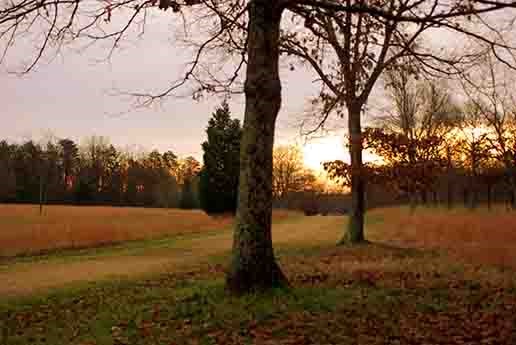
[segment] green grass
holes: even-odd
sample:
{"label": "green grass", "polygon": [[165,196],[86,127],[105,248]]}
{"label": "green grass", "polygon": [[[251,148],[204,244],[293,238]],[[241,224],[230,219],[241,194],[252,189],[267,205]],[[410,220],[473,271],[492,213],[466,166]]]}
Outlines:
{"label": "green grass", "polygon": [[[516,289],[514,283],[504,285],[497,281],[498,273],[489,272],[489,280],[475,276],[476,272],[465,265],[461,271],[448,269],[445,257],[379,245],[370,245],[354,248],[322,248],[293,251],[285,250],[280,255],[283,266],[289,277],[293,287],[239,297],[230,296],[224,289],[224,269],[212,263],[212,269],[200,266],[193,270],[156,275],[143,279],[123,279],[75,285],[34,296],[0,301],[0,326],[3,331],[3,344],[82,344],[286,344],[431,344],[434,338],[447,344],[478,343],[509,344],[516,336],[512,328],[516,318],[509,307],[516,307]],[[492,342],[485,334],[490,332],[497,336]]]}
{"label": "green grass", "polygon": [[[364,307],[375,313],[391,311],[403,296],[399,294],[390,294],[386,291],[369,291],[357,286],[331,289],[308,287],[291,290],[274,290],[264,294],[256,294],[235,298],[227,295],[220,280],[186,282],[169,280],[162,278],[159,285],[149,282],[123,282],[104,284],[97,287],[64,290],[42,297],[13,302],[2,307],[10,310],[10,317],[6,316],[8,333],[8,344],[79,344],[83,343],[104,344],[156,344],[185,344],[192,338],[199,339],[200,343],[211,344],[224,337],[237,338],[245,343],[254,341],[253,328],[259,328],[275,320],[281,320],[285,315],[308,314],[313,315],[327,315],[341,310],[343,306],[353,307],[361,295],[370,293]],[[280,326],[270,336],[279,341],[290,336],[290,329]]]}
{"label": "green grass", "polygon": [[[169,344],[281,344],[412,344],[516,344],[516,274],[512,271],[462,263],[440,251],[397,247],[389,244],[375,243],[354,247],[336,247],[334,243],[343,228],[343,219],[309,217],[286,220],[278,230],[276,252],[292,287],[238,297],[231,296],[224,289],[225,265],[228,261],[229,250],[225,247],[231,236],[230,229],[199,235],[178,236],[137,242],[74,253],[68,251],[53,253],[48,260],[93,260],[104,257],[157,255],[183,250],[198,256],[191,266],[185,266],[166,273],[154,273],[143,278],[130,277],[70,284],[28,297],[0,298],[0,345],[42,344],[107,345],[136,344],[140,345]],[[385,213],[373,214],[367,220],[367,231],[378,238],[389,220]],[[223,249],[203,256],[199,251],[206,245],[216,246],[223,242]],[[303,228],[309,223],[321,226],[313,229]],[[294,230],[303,235],[291,237]]]}
{"label": "green grass", "polygon": [[[360,338],[370,344],[408,343],[409,336],[405,328],[413,317],[424,324],[412,324],[415,332],[420,326],[423,338],[429,340],[432,335],[425,326],[436,332],[435,322],[452,314],[460,319],[451,327],[458,329],[464,327],[458,323],[467,311],[467,303],[483,297],[486,291],[465,285],[464,289],[451,289],[447,286],[429,288],[405,289],[398,287],[375,287],[356,282],[341,286],[311,285],[299,286],[294,289],[279,289],[237,298],[227,294],[221,279],[186,279],[178,276],[164,275],[150,280],[110,282],[88,287],[64,289],[45,296],[11,301],[2,305],[4,343],[9,345],[42,344],[270,344],[337,344],[355,343]],[[493,304],[486,303],[482,310],[493,312]],[[501,308],[498,301],[494,312]]]}

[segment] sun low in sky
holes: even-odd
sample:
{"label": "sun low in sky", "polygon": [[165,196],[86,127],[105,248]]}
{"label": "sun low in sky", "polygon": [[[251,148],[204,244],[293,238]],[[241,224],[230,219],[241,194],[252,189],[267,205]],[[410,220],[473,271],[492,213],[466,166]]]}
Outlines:
{"label": "sun low in sky", "polygon": [[[340,160],[350,163],[350,158],[348,149],[345,144],[345,137],[344,133],[339,135],[335,134],[313,139],[312,139],[305,143],[302,147],[304,163],[306,167],[316,171],[323,171],[323,163],[326,162],[336,160]],[[372,153],[365,150],[363,152],[363,158],[364,162],[378,162],[380,158]]]}
{"label": "sun low in sky", "polygon": [[349,161],[349,154],[343,142],[344,137],[341,135],[333,135],[309,140],[303,147],[303,157],[305,166],[316,171],[321,171],[323,169],[322,163],[329,161],[338,160]]}

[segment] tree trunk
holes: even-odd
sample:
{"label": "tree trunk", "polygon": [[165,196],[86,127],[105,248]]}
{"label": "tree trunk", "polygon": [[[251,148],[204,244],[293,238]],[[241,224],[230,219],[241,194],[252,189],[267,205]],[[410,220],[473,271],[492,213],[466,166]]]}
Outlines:
{"label": "tree trunk", "polygon": [[447,206],[448,210],[451,210],[453,207],[453,201],[454,193],[452,181],[452,171],[453,167],[452,160],[452,152],[450,146],[446,146],[447,168],[447,175],[446,182],[447,186],[446,190]]}
{"label": "tree trunk", "polygon": [[491,183],[487,183],[487,206],[488,210],[491,210],[492,206],[492,185]]}
{"label": "tree trunk", "polygon": [[453,207],[453,187],[451,181],[448,181],[447,184],[447,207],[450,211]]}
{"label": "tree trunk", "polygon": [[410,214],[414,214],[416,210],[417,206],[417,192],[415,189],[412,179],[410,180],[409,181],[409,188],[408,186],[409,193],[408,191],[410,210]]}
{"label": "tree trunk", "polygon": [[505,207],[506,211],[510,211],[510,201],[512,193],[510,190],[508,190],[503,194],[505,195],[504,200]]}
{"label": "tree trunk", "polygon": [[470,184],[470,209],[473,210],[477,208],[478,200],[478,192],[476,187],[474,183],[472,181]]}
{"label": "tree trunk", "polygon": [[411,192],[409,196],[410,212],[410,214],[414,214],[417,208],[417,196],[416,194]]}
{"label": "tree trunk", "polygon": [[427,191],[424,189],[423,188],[420,192],[421,200],[421,202],[424,207],[428,206]]}
{"label": "tree trunk", "polygon": [[248,60],[245,87],[246,103],[243,133],[241,144],[239,192],[237,214],[234,234],[231,266],[226,278],[227,289],[233,293],[239,294],[262,290],[287,284],[286,278],[276,262],[272,244],[271,224],[272,220],[272,170],[274,131],[276,118],[281,106],[281,86],[278,67],[279,53],[279,35],[282,10],[275,1],[265,0],[256,0],[250,3],[248,34]]}
{"label": "tree trunk", "polygon": [[438,193],[435,188],[437,187],[434,187],[434,189],[432,191],[433,204],[435,208],[439,207],[439,200]]}
{"label": "tree trunk", "polygon": [[365,241],[364,232],[365,198],[364,199],[365,185],[364,178],[362,172],[363,168],[362,155],[361,111],[361,106],[357,105],[348,106],[349,125],[349,140],[351,163],[351,210],[347,232],[341,242],[353,244],[360,243]]}
{"label": "tree trunk", "polygon": [[39,215],[42,215],[43,211],[43,178],[41,174],[40,173],[39,184]]}

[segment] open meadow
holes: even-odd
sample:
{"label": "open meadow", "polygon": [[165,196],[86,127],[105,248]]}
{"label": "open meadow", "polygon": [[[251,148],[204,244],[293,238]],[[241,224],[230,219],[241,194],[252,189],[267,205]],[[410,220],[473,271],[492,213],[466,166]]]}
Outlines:
{"label": "open meadow", "polygon": [[[84,236],[92,229],[119,229],[127,225],[126,235],[103,243],[142,239],[94,248],[55,250],[43,255],[6,258],[0,264],[0,344],[71,344],[82,345],[105,344],[344,344],[516,344],[516,257],[510,249],[516,244],[516,212],[420,209],[413,214],[406,208],[385,208],[371,211],[367,216],[366,235],[372,243],[352,247],[335,245],[343,232],[346,217],[340,216],[321,216],[307,217],[294,213],[276,212],[272,235],[279,260],[293,288],[235,298],[224,292],[224,276],[232,241],[231,219],[211,219],[199,213],[172,210],[88,208],[47,208],[47,229],[52,229],[52,221],[59,226],[58,219],[67,219],[68,226]],[[19,216],[26,212],[33,212],[22,221],[12,216],[9,223],[2,217],[3,224],[18,224],[28,233],[38,218],[37,209],[14,207]],[[59,239],[59,230],[50,232]],[[0,249],[5,247],[0,236]],[[105,230],[104,235],[117,233]],[[83,242],[87,247],[95,242]],[[12,227],[14,233],[22,230]]]}
{"label": "open meadow", "polygon": [[[184,235],[217,230],[230,227],[232,223],[231,217],[210,217],[201,211],[189,210],[122,207],[86,207],[64,206],[45,206],[43,214],[39,215],[39,207],[35,205],[12,205],[0,204],[0,258],[10,256],[41,253],[59,249],[67,249],[93,247],[133,240],[141,240],[173,235]],[[275,212],[275,217],[279,219],[285,216],[286,212]]]}

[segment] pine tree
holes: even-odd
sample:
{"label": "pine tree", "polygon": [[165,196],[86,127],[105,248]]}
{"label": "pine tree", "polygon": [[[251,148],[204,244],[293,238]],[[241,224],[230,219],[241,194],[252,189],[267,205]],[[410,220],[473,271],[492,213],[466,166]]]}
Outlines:
{"label": "pine tree", "polygon": [[182,209],[195,209],[197,206],[194,189],[193,188],[193,182],[190,178],[186,178],[184,182],[181,193],[181,197],[179,207]]}
{"label": "pine tree", "polygon": [[231,115],[228,103],[225,101],[216,110],[209,121],[206,131],[208,139],[202,144],[204,165],[200,175],[200,194],[201,208],[209,214],[235,213],[237,204],[238,185],[239,177],[240,149],[240,142],[242,131],[239,119],[231,119]]}

